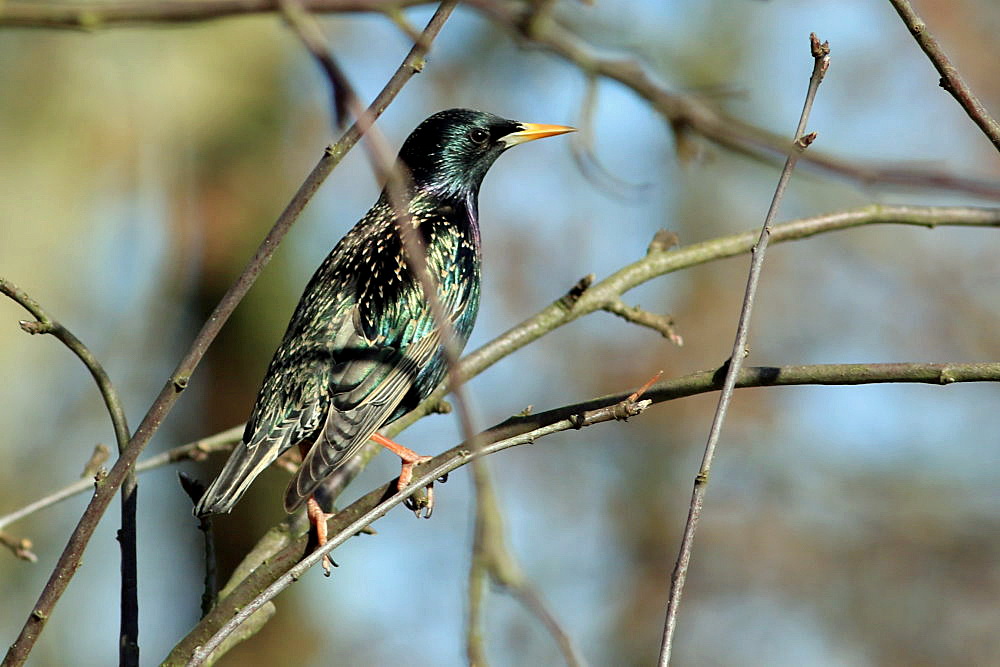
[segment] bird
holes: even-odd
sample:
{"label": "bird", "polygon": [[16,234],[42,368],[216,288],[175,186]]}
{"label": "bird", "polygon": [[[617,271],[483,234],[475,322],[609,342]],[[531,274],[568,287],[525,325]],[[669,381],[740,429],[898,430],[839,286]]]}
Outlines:
{"label": "bird", "polygon": [[447,373],[444,343],[420,281],[411,269],[399,231],[404,219],[415,227],[440,304],[461,350],[472,331],[479,307],[482,257],[477,196],[486,173],[503,152],[521,143],[574,131],[573,127],[522,122],[471,109],[450,109],[431,115],[415,128],[401,146],[396,162],[406,182],[406,215],[398,215],[399,198],[394,200],[387,185],[373,206],[334,247],[307,284],[265,375],[241,440],[193,510],[197,517],[230,512],[256,477],[289,448],[298,446],[303,458],[284,495],[284,509],[291,514],[305,504],[319,547],[326,543],[326,516],[312,495],[325,479],[348,461],[371,439],[399,455],[403,463],[396,490],[403,490],[412,478],[412,467],[429,459],[380,435],[377,431],[417,407],[437,386]]}

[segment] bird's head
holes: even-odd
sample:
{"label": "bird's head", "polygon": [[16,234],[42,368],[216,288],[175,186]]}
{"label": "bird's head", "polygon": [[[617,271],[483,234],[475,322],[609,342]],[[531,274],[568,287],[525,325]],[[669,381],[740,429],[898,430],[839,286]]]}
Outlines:
{"label": "bird's head", "polygon": [[467,196],[477,194],[485,174],[500,154],[512,146],[532,140],[574,131],[571,127],[535,124],[508,120],[486,112],[464,109],[452,109],[436,113],[425,120],[408,136],[400,151],[399,158],[407,166],[416,189],[444,196]]}

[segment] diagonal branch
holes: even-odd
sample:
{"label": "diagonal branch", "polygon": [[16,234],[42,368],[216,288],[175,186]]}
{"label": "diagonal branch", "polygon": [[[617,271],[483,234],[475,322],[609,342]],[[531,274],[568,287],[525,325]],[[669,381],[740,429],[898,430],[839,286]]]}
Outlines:
{"label": "diagonal branch", "polygon": [[[76,572],[84,551],[111,499],[130,471],[140,453],[175,403],[207,349],[270,258],[278,244],[296,220],[319,186],[360,137],[361,128],[356,122],[336,144],[329,146],[270,231],[246,267],[218,304],[152,405],[126,448],[106,478],[97,485],[96,490],[21,632],[5,656],[4,665],[23,665],[56,604]],[[384,88],[369,107],[367,116],[373,120],[379,116],[411,77],[422,69],[424,56],[448,16],[439,10],[430,20],[421,36]]]}
{"label": "diagonal branch", "polygon": [[747,346],[750,320],[763,263],[771,232],[771,226],[797,161],[798,153],[806,149],[816,137],[815,133],[803,135],[817,91],[829,67],[830,61],[828,42],[820,43],[814,32],[809,36],[814,63],[804,104],[793,138],[796,151],[790,154],[782,171],[757,243],[753,248],[751,264],[733,347],[727,366],[725,381],[713,419],[700,468],[695,478],[690,505],[679,552],[673,572],[659,657],[661,667],[669,665],[678,609],[683,591],[695,536],[701,513],[715,451],[726,414],[744,358],[749,351]]}
{"label": "diagonal branch", "polygon": [[925,53],[941,76],[940,85],[955,98],[973,121],[991,141],[996,148],[1000,151],[1000,124],[989,113],[928,29],[922,18],[915,11],[908,0],[889,0],[920,47]]}

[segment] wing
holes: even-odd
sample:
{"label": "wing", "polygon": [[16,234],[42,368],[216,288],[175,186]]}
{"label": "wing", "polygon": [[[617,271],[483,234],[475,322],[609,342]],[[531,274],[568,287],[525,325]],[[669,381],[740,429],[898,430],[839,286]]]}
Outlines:
{"label": "wing", "polygon": [[434,356],[440,353],[440,335],[435,330],[406,346],[401,352],[391,348],[380,348],[377,355],[368,355],[364,362],[357,360],[345,362],[336,369],[336,385],[340,391],[334,396],[327,414],[324,426],[286,490],[285,509],[290,513],[303,504],[326,477],[357,454],[374,432],[393,416]]}

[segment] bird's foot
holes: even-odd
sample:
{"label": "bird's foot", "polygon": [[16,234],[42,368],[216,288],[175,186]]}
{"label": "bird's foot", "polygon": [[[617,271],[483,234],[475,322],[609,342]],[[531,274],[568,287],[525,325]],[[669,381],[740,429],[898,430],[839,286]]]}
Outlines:
{"label": "bird's foot", "polygon": [[[322,547],[328,542],[327,526],[327,522],[333,515],[324,512],[313,496],[310,496],[306,503],[307,515],[316,535],[317,549]],[[330,576],[332,567],[336,565],[328,555],[324,555],[322,561],[322,566],[326,576]]]}
{"label": "bird's foot", "polygon": [[[399,444],[380,434],[376,433],[370,439],[396,454],[402,461],[401,472],[397,482],[397,491],[401,492],[409,485],[412,479],[414,466],[430,461],[433,457],[420,455],[414,451]],[[426,485],[423,494],[419,491],[405,501],[405,506],[415,513],[418,518],[430,518],[433,511],[434,503],[433,483]]]}
{"label": "bird's foot", "polygon": [[[433,481],[427,486],[411,495],[404,503],[407,508],[414,512],[417,518],[430,518],[434,507],[434,494]],[[401,492],[411,483],[413,472],[413,467],[431,460],[430,456],[421,456],[411,462],[403,462],[400,475],[397,484],[397,491]]]}

